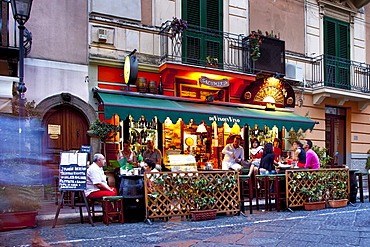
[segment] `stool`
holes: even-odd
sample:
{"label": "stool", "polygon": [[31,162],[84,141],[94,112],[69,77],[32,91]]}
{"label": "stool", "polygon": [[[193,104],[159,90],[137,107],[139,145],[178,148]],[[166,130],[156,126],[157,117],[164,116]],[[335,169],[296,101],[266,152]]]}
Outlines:
{"label": "stool", "polygon": [[253,181],[251,176],[247,175],[239,175],[240,187],[240,199],[241,197],[240,205],[240,209],[244,214],[245,208],[244,203],[247,202],[249,202],[249,206],[250,214],[254,213],[253,212],[252,208],[253,194]]}
{"label": "stool", "polygon": [[360,202],[364,203],[363,186],[363,176],[368,175],[368,173],[366,172],[355,172],[356,177],[358,177],[358,187],[360,194]]}
{"label": "stool", "polygon": [[[98,216],[95,215],[98,213],[103,213],[103,208],[100,210],[95,208],[95,204],[98,203],[102,205],[103,201],[103,199],[101,198],[87,198],[89,209],[90,212],[92,216],[93,221],[97,221],[96,220]],[[83,221],[81,218],[81,222]]]}
{"label": "stool", "polygon": [[265,210],[269,210],[268,196],[269,192],[269,181],[268,175],[256,175],[255,178],[254,185],[256,200],[256,207],[258,211],[259,209],[259,199],[265,199]]}
{"label": "stool", "polygon": [[103,222],[107,225],[108,225],[113,222],[119,222],[123,224],[124,222],[123,196],[110,196],[108,197],[104,197],[102,198],[103,216]]}
{"label": "stool", "polygon": [[271,174],[273,175],[269,175],[269,181],[268,179],[269,184],[268,186],[270,189],[269,193],[268,191],[269,204],[271,207],[271,200],[274,199],[275,201],[275,207],[278,213],[281,209],[281,202],[286,199],[286,188],[283,186],[279,186],[285,184],[285,174]]}

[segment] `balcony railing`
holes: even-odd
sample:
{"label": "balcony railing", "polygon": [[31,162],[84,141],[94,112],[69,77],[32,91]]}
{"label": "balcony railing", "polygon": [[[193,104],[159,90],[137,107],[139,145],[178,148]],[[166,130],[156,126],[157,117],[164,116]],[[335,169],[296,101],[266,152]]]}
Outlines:
{"label": "balcony railing", "polygon": [[248,73],[253,73],[251,63],[249,47],[249,38],[246,36],[241,34],[239,35],[201,27],[188,24],[188,28],[183,33],[181,38],[179,35],[171,36],[170,21],[168,21],[164,23],[163,22],[160,33],[161,37],[160,43],[161,47],[161,62],[166,62],[168,61],[180,63],[190,64],[202,67],[211,67],[219,69],[226,70]]}
{"label": "balcony railing", "polygon": [[313,88],[321,86],[331,87],[344,89],[353,91],[357,91],[369,93],[370,91],[370,65],[368,64],[358,62],[340,58],[324,54],[319,56],[313,60],[312,65],[312,80],[310,84]]}

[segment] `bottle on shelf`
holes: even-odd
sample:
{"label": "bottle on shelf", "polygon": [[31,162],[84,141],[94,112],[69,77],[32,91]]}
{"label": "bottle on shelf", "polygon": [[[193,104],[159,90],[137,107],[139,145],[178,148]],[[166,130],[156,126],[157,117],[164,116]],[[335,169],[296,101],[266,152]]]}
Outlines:
{"label": "bottle on shelf", "polygon": [[158,93],[159,95],[163,95],[163,89],[162,80],[162,76],[160,76],[158,88]]}

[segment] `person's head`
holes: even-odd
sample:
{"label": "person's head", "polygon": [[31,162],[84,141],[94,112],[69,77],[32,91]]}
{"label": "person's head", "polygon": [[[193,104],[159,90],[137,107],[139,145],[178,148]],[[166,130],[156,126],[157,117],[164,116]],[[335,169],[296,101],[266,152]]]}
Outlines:
{"label": "person's head", "polygon": [[101,167],[105,166],[106,162],[104,155],[103,155],[99,153],[98,153],[94,155],[92,161],[98,165],[100,167]]}
{"label": "person's head", "polygon": [[234,147],[239,147],[241,142],[241,137],[239,136],[235,136],[234,141],[233,139],[233,143]]}
{"label": "person's head", "polygon": [[252,139],[251,142],[251,147],[254,148],[258,148],[256,147],[260,146],[260,141],[259,143],[258,139],[254,138],[256,139]]}
{"label": "person's head", "polygon": [[303,146],[303,144],[299,141],[297,140],[293,142],[293,148],[296,149],[299,147],[302,148]]}
{"label": "person's head", "polygon": [[303,147],[306,151],[307,148],[307,150],[312,148],[313,145],[311,140],[307,139],[306,138],[303,142]]}
{"label": "person's head", "polygon": [[266,154],[273,153],[273,144],[271,143],[266,143],[264,147],[263,154]]}
{"label": "person's head", "polygon": [[154,144],[153,140],[148,140],[147,143],[147,147],[150,151],[151,150],[154,148]]}
{"label": "person's head", "polygon": [[126,140],[123,142],[123,150],[129,150],[130,148],[130,141]]}
{"label": "person's head", "polygon": [[149,171],[153,170],[156,166],[156,164],[150,159],[145,159],[144,164],[145,162],[144,166],[144,170],[149,172]]}
{"label": "person's head", "polygon": [[275,138],[273,144],[274,147],[278,148],[280,145],[280,140],[277,138]]}

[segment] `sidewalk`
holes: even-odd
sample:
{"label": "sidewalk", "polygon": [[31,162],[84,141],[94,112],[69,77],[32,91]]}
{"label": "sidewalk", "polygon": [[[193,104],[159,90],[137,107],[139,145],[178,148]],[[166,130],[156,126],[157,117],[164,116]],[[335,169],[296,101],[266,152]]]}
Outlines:
{"label": "sidewalk", "polygon": [[[39,226],[51,226],[55,217],[58,206],[55,204],[55,200],[50,201],[45,201],[41,203],[41,208],[38,212],[37,218]],[[73,208],[69,206],[64,206],[60,211],[57,222],[57,225],[70,224],[80,224],[80,216],[78,207]],[[364,186],[364,203],[369,202],[369,193],[368,188]],[[88,216],[86,209],[83,206],[82,210],[84,217],[84,224],[88,224],[87,218]],[[359,198],[361,197],[359,191],[357,194],[357,198],[356,202],[361,203]],[[248,203],[245,203],[246,207],[245,213],[249,214],[248,209]],[[256,204],[255,199],[253,202],[253,206],[257,205]],[[264,201],[260,201],[260,205],[264,204]],[[96,205],[97,209],[101,205]],[[254,213],[258,213],[257,212],[254,208]],[[259,210],[263,212],[265,210]],[[367,186],[367,180],[366,183]]]}

